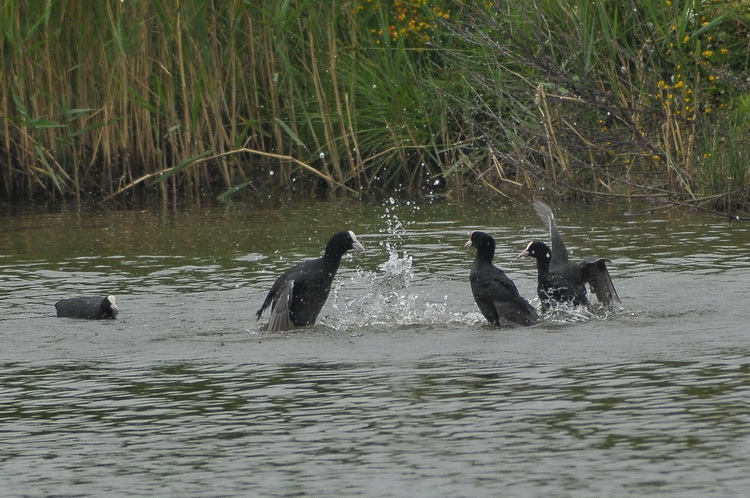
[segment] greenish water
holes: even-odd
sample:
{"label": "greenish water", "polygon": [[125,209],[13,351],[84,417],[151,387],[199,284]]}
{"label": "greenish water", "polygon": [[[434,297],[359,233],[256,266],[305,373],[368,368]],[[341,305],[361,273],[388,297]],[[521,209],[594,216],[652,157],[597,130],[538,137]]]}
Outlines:
{"label": "greenish water", "polygon": [[[273,207],[235,205],[174,212],[24,213],[0,216],[0,483],[5,495],[337,495],[394,496],[601,495],[741,496],[750,485],[746,470],[750,464],[750,310],[747,305],[750,226],[679,211],[626,217],[630,205],[564,206],[555,209],[568,247],[581,256],[595,254],[612,259],[611,271],[623,303],[615,312],[572,310],[550,316],[536,327],[500,330],[485,326],[469,292],[468,275],[474,253],[462,249],[469,230],[483,229],[497,238],[497,260],[528,299],[534,297],[535,269],[529,261],[513,259],[528,241],[545,235],[528,206],[401,202],[374,204],[336,202]],[[266,333],[254,315],[275,277],[293,262],[318,256],[329,236],[340,229],[353,229],[368,251],[346,256],[317,326],[293,332]],[[64,296],[115,293],[121,310],[117,321],[93,322],[55,318],[53,303]]]}

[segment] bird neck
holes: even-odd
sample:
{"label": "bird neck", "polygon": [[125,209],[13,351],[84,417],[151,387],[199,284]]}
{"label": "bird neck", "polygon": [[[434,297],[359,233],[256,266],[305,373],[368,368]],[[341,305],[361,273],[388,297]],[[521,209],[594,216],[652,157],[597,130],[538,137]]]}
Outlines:
{"label": "bird neck", "polygon": [[333,266],[338,267],[340,263],[341,259],[343,255],[335,251],[330,251],[326,250],[322,259],[328,266]]}
{"label": "bird neck", "polygon": [[481,249],[477,250],[476,260],[485,263],[492,263],[494,255],[494,251],[484,248],[486,249]]}
{"label": "bird neck", "polygon": [[549,273],[550,261],[550,257],[541,256],[543,257],[536,258],[537,263],[538,275],[539,280],[546,278]]}

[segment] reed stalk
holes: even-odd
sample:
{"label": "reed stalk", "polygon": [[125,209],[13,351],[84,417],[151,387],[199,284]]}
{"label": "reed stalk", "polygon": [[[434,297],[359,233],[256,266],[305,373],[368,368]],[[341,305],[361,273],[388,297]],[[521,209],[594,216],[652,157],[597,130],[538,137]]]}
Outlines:
{"label": "reed stalk", "polygon": [[444,183],[455,195],[485,191],[510,198],[544,186],[569,195],[624,195],[667,190],[674,198],[705,198],[726,191],[726,176],[732,176],[733,203],[748,202],[750,181],[745,160],[750,147],[746,138],[750,11],[743,3],[659,0],[614,2],[531,0],[492,0],[488,2],[458,2],[447,0],[354,0],[321,3],[310,0],[201,2],[80,2],[7,0],[0,5],[0,191],[6,200],[139,202],[155,196],[174,206],[181,198],[198,202],[206,193],[220,198],[319,194],[366,195],[379,192],[418,193]]}

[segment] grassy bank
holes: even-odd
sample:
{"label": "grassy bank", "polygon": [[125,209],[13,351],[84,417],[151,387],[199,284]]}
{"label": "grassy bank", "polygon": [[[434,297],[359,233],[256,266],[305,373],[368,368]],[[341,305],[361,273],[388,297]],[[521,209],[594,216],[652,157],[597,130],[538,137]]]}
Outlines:
{"label": "grassy bank", "polygon": [[0,190],[8,200],[92,200],[118,203],[156,196],[167,202],[206,195],[237,196],[415,193],[438,188],[454,195],[477,194],[512,196],[544,188],[569,196],[645,196],[744,209],[750,197],[750,118],[750,9],[745,2],[721,1],[572,2],[505,0],[462,2],[431,0],[357,0],[333,2],[255,0],[220,2],[59,1],[19,2],[11,0],[0,6],[3,56],[0,60]]}

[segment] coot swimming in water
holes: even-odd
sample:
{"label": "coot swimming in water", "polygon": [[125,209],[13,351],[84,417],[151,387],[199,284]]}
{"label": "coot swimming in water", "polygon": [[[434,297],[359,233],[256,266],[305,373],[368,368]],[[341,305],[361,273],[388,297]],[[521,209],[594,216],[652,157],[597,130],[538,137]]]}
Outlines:
{"label": "coot swimming in water", "polygon": [[115,296],[110,295],[105,297],[101,296],[90,296],[70,298],[60,300],[55,305],[57,312],[57,317],[79,318],[86,319],[114,319],[117,315],[119,310],[117,306]]}
{"label": "coot swimming in water", "polygon": [[517,257],[529,256],[537,260],[538,280],[537,292],[544,310],[559,303],[571,303],[576,306],[589,304],[586,288],[587,283],[599,301],[606,305],[620,301],[608,271],[606,263],[611,260],[594,257],[588,257],[579,261],[569,261],[567,249],[557,228],[554,215],[549,205],[539,200],[533,200],[533,207],[536,214],[549,229],[551,238],[551,248],[542,242],[530,242],[522,253]]}
{"label": "coot swimming in water", "polygon": [[271,315],[267,330],[272,331],[290,330],[294,327],[314,324],[329,294],[334,277],[339,267],[342,256],[349,250],[364,251],[364,247],[357,239],[353,231],[343,231],[333,235],[326,246],[324,255],[320,258],[299,263],[286,271],[276,280],[256,314],[258,320],[267,307],[271,305]]}
{"label": "coot swimming in water", "polygon": [[478,231],[473,231],[470,235],[470,239],[463,248],[476,247],[477,253],[469,277],[473,296],[481,312],[491,325],[533,325],[539,321],[539,316],[535,308],[520,295],[514,283],[503,271],[491,263],[495,252],[495,240],[488,234]]}

